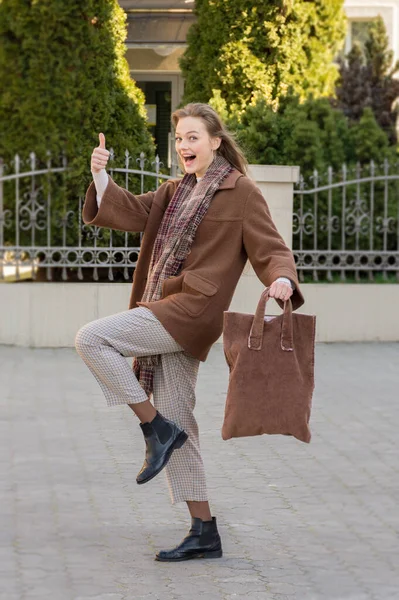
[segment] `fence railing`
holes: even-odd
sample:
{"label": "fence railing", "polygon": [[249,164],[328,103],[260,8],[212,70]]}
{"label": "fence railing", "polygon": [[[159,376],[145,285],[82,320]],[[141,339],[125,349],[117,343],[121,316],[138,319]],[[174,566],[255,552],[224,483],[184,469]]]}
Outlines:
{"label": "fence railing", "polygon": [[395,273],[399,282],[399,164],[390,165],[386,159],[380,166],[372,162],[364,167],[359,165],[348,169],[344,164],[339,172],[334,173],[331,166],[324,175],[314,171],[313,176],[306,183],[302,177],[294,192],[293,237],[293,248],[301,281],[308,272],[315,282],[324,276],[329,282],[337,278],[343,282],[349,275],[359,281],[365,279],[374,280],[376,272],[380,273],[383,280],[389,280],[388,273]]}
{"label": "fence railing", "polygon": [[[11,166],[5,165],[0,158],[0,280],[20,280],[26,278],[36,278],[39,270],[50,281],[56,271],[61,274],[61,279],[65,281],[74,277],[78,280],[84,280],[83,270],[86,269],[94,280],[98,280],[100,269],[103,277],[113,282],[115,268],[124,280],[128,280],[137,262],[140,246],[141,237],[136,234],[117,232],[83,224],[81,216],[84,197],[76,198],[76,208],[71,208],[66,199],[64,181],[68,166],[65,159],[60,166],[54,166],[49,156],[46,165],[39,165],[34,152],[27,161],[22,161],[17,154]],[[115,156],[111,148],[108,170],[112,178],[117,178],[124,187],[138,193],[157,189],[160,183],[172,176],[161,172],[162,165],[158,156],[151,164],[143,152],[136,160],[126,151],[122,168],[115,166]]]}
{"label": "fence railing", "polygon": [[[83,196],[67,202],[65,182],[68,166],[64,159],[61,165],[54,165],[49,156],[46,165],[39,165],[34,153],[24,163],[17,155],[11,165],[6,165],[0,160],[0,280],[19,280],[39,276],[49,281],[57,276],[63,280],[83,280],[85,271],[94,280],[129,280],[138,260],[141,236],[133,233],[125,233],[84,225],[81,218]],[[315,281],[322,279],[343,281],[349,277],[359,281],[365,278],[373,281],[377,272],[386,281],[393,272],[399,282],[399,164],[390,164],[385,160],[380,166],[372,162],[368,165],[348,168],[344,165],[338,173],[329,168],[324,175],[315,171],[307,182],[302,178],[294,190],[293,247],[300,279],[304,280],[308,275]],[[166,174],[158,157],[151,163],[142,152],[137,159],[126,152],[122,166],[117,166],[114,154],[111,149],[109,168],[110,176],[133,193],[141,193],[158,187],[161,182],[173,176]]]}

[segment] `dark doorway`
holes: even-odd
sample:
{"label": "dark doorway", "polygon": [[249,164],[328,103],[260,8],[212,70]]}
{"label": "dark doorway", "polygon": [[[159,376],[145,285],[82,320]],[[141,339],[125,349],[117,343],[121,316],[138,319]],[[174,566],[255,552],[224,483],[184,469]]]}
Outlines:
{"label": "dark doorway", "polygon": [[138,81],[137,84],[143,91],[145,95],[145,101],[146,105],[154,106],[155,124],[150,126],[150,130],[155,140],[156,150],[164,166],[168,166],[169,146],[169,135],[171,131],[171,82],[153,81]]}

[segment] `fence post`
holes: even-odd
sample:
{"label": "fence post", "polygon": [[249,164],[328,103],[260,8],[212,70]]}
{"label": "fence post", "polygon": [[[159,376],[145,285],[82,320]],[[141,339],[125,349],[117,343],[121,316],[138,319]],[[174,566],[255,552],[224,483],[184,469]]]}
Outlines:
{"label": "fence post", "polygon": [[293,200],[293,186],[299,179],[299,172],[300,170],[298,166],[280,166],[258,165],[249,165],[249,175],[260,189],[269,207],[274,222],[279,232],[288,246],[292,249]]}
{"label": "fence post", "polygon": [[[288,246],[292,249],[293,211],[293,185],[299,178],[299,167],[292,166],[249,165],[248,175],[254,180],[257,186],[261,191],[268,205],[274,222],[279,232]],[[230,310],[240,312],[253,313],[264,287],[256,275],[249,262],[245,268],[234,294]],[[273,312],[275,303],[271,304],[271,312]]]}

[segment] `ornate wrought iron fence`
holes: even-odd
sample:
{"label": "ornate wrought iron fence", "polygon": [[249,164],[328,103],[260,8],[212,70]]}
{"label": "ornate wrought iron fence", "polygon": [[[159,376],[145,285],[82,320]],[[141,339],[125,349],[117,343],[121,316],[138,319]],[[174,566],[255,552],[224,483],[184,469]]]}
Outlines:
{"label": "ornate wrought iron fence", "polygon": [[302,177],[294,192],[293,237],[293,248],[301,281],[307,273],[317,282],[320,277],[332,282],[335,272],[342,282],[350,275],[358,282],[367,278],[372,281],[378,271],[384,280],[389,280],[388,273],[396,273],[396,278],[399,282],[399,164],[390,164],[385,160],[380,166],[371,161],[369,165],[350,168],[343,165],[341,171],[334,173],[331,166],[325,174],[321,174],[316,171],[307,183]]}
{"label": "ornate wrought iron fence", "polygon": [[[47,280],[52,280],[55,270],[60,271],[62,280],[67,281],[73,272],[78,280],[83,280],[83,270],[87,269],[93,279],[99,280],[99,270],[108,281],[113,281],[115,269],[126,280],[130,279],[131,272],[137,264],[141,237],[131,233],[123,233],[85,225],[81,219],[83,197],[77,198],[76,209],[71,210],[63,200],[65,175],[69,169],[65,159],[60,166],[54,166],[49,156],[46,165],[40,165],[32,152],[28,161],[23,162],[17,155],[11,165],[5,165],[0,158],[0,280],[20,280],[27,276],[35,278],[39,268]],[[302,178],[294,191],[293,248],[301,281],[309,273],[315,282],[323,277],[332,282],[336,273],[342,282],[349,275],[360,281],[365,275],[372,281],[377,271],[386,280],[389,273],[395,273],[399,282],[399,164],[391,165],[386,161],[379,166],[372,162],[368,166],[345,167],[335,174],[330,167],[325,175],[315,171],[308,182]],[[123,168],[115,166],[115,156],[111,149],[109,173],[126,188],[138,193],[157,188],[161,181],[173,177],[161,172],[162,165],[158,157],[151,164],[152,170],[147,170],[148,160],[142,152],[135,161],[126,151]]]}
{"label": "ornate wrought iron fence", "polygon": [[[83,279],[83,269],[89,269],[94,280],[99,280],[99,269],[107,271],[108,280],[113,281],[115,268],[122,273],[125,280],[130,278],[129,271],[137,265],[141,236],[107,230],[83,224],[81,217],[84,198],[78,197],[75,210],[69,209],[66,200],[62,197],[65,191],[65,178],[68,168],[65,158],[60,166],[54,166],[49,155],[46,165],[39,165],[33,152],[27,161],[22,161],[17,154],[11,166],[7,166],[0,158],[0,280],[19,280],[26,277],[36,278],[39,269],[45,272],[45,279],[52,280],[54,271],[61,271],[62,280],[69,280],[73,272],[79,281]],[[112,148],[110,152],[109,171],[111,177],[119,179],[126,189],[141,193],[157,188],[162,181],[172,177],[161,172],[162,164],[158,157],[151,163],[152,171],[146,168],[149,162],[143,152],[135,161],[126,150],[123,167],[115,167],[115,157]]]}

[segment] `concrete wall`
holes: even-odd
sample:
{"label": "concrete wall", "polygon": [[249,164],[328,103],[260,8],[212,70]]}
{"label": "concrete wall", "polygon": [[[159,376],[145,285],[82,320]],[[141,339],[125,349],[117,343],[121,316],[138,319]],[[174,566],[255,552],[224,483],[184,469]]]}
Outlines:
{"label": "concrete wall", "polygon": [[0,284],[0,302],[3,317],[0,324],[0,343],[37,347],[52,347],[73,346],[76,331],[87,322],[127,309],[129,298],[130,284],[109,283],[40,283],[22,282],[10,284],[4,283]]}
{"label": "concrete wall", "polygon": [[[0,303],[3,316],[0,325],[0,344],[39,347],[56,347],[73,346],[75,334],[86,322],[127,309],[130,285],[117,283],[34,283],[24,282],[15,284],[0,284]],[[306,284],[302,286],[306,302],[300,312],[317,315],[317,341],[324,342],[399,341],[399,319],[397,313],[399,302],[399,285],[385,284]],[[236,291],[230,310],[253,313],[263,287],[261,283],[251,275],[244,274]],[[268,313],[275,314],[280,310],[274,301],[270,301]]]}

